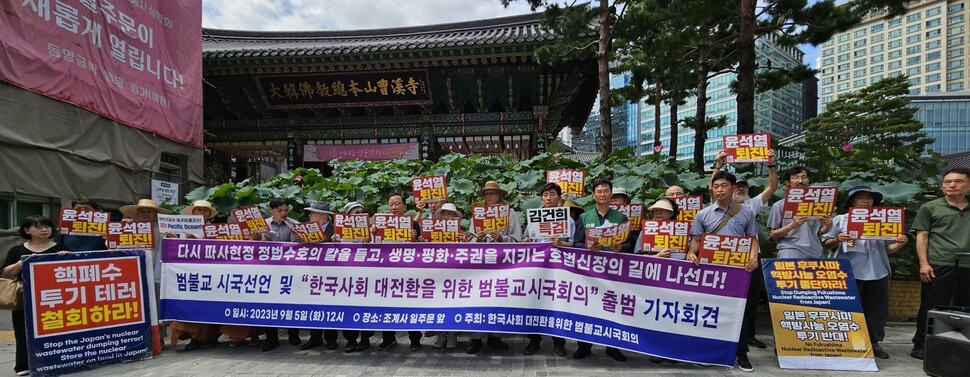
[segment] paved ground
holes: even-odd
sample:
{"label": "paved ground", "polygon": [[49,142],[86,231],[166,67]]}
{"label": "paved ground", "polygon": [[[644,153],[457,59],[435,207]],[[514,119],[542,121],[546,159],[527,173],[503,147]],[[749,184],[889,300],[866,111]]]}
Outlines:
{"label": "paved ground", "polygon": [[[625,353],[630,360],[625,363],[616,362],[604,355],[602,347],[594,347],[594,355],[582,360],[554,356],[550,340],[546,339],[539,354],[528,356],[520,354],[527,341],[523,336],[506,336],[506,340],[513,348],[509,351],[494,351],[487,348],[477,355],[467,355],[463,349],[467,341],[463,336],[457,350],[436,350],[432,348],[433,338],[423,338],[424,349],[410,353],[405,332],[398,332],[400,344],[390,351],[378,351],[379,333],[373,340],[375,346],[362,353],[343,354],[343,339],[337,351],[327,351],[323,346],[306,352],[287,344],[283,333],[283,345],[271,352],[262,353],[258,347],[228,348],[225,342],[212,349],[187,352],[181,349],[185,342],[176,350],[166,349],[161,356],[150,360],[108,366],[71,376],[123,376],[140,377],[163,376],[442,376],[594,376],[609,377],[655,375],[672,377],[733,375],[756,376],[874,376],[873,372],[795,371],[779,369],[772,348],[771,336],[758,336],[770,345],[767,350],[753,349],[749,355],[756,368],[753,374],[734,369],[688,365],[654,364],[644,355]],[[921,362],[908,356],[914,323],[892,323],[887,329],[887,338],[883,345],[892,357],[887,360],[876,360],[880,369],[879,376],[910,377],[924,375]],[[12,332],[0,330],[0,377],[13,375],[14,346]],[[759,321],[759,334],[770,334],[767,318]],[[9,330],[9,314],[1,313],[0,329]],[[575,350],[575,343],[567,343],[570,354]]]}

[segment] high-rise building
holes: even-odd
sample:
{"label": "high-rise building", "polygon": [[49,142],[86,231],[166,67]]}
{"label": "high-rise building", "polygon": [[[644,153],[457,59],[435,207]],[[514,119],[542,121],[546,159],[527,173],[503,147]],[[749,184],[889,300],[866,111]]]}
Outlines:
{"label": "high-rise building", "polygon": [[[813,90],[804,86],[815,84],[814,79],[790,84],[781,89],[755,94],[755,133],[766,132],[772,134],[772,139],[779,140],[800,131],[802,122],[806,119],[806,108],[815,109],[817,97],[812,96]],[[641,101],[633,104],[627,103],[614,106],[612,115],[614,148],[640,145],[637,153],[644,155],[652,153],[655,133],[654,105]],[[708,138],[705,144],[705,161],[712,162],[722,146],[722,135],[737,134],[737,97],[731,88],[732,82],[736,81],[736,74],[722,74],[709,81],[708,91],[707,116],[711,118],[725,117],[727,121],[726,127],[707,131]],[[767,35],[756,40],[756,55],[760,69],[790,68],[802,63],[804,53],[796,47],[784,47],[777,45],[775,35]],[[598,151],[599,131],[598,105],[594,105],[593,111],[581,133],[573,137],[571,146],[580,151]],[[695,131],[680,124],[678,128],[677,159],[688,160],[693,158]],[[661,108],[660,140],[664,155],[669,153],[671,130],[669,108],[665,103]],[[689,98],[678,110],[678,121],[696,114],[696,98]],[[630,73],[625,73],[611,77],[611,88],[621,87],[630,81]]]}
{"label": "high-rise building", "polygon": [[904,75],[909,76],[911,105],[918,109],[915,118],[924,124],[924,131],[937,140],[928,148],[943,155],[970,150],[970,114],[970,57],[970,13],[967,9],[970,0],[924,0],[910,2],[906,14],[888,19],[885,13],[875,13],[868,16],[853,29],[834,35],[832,39],[821,45],[819,58],[820,82],[820,104],[823,111],[826,105],[840,95],[858,90],[889,76]]}

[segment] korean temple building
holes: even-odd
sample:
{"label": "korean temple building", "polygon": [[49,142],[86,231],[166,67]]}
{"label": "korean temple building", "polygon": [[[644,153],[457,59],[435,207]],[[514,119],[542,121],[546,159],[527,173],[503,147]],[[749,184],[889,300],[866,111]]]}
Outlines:
{"label": "korean temple building", "polygon": [[554,41],[554,33],[539,27],[539,13],[448,24],[370,30],[294,32],[264,32],[203,29],[204,124],[208,172],[224,172],[231,179],[254,174],[253,162],[269,162],[290,168],[303,166],[326,169],[326,162],[334,158],[387,159],[393,158],[432,159],[451,152],[486,154],[508,153],[524,159],[543,151],[564,127],[570,127],[575,134],[581,130],[596,96],[596,65],[593,59],[552,66],[536,62],[535,49]]}

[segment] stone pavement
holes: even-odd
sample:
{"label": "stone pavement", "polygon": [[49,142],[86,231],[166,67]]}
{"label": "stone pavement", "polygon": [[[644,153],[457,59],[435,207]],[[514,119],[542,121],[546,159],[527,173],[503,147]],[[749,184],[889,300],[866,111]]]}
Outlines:
{"label": "stone pavement", "polygon": [[[573,341],[566,343],[570,356],[560,357],[553,355],[551,339],[545,338],[541,352],[527,357],[521,353],[528,339],[520,335],[508,335],[503,337],[513,348],[508,351],[497,351],[486,348],[476,356],[463,352],[468,339],[463,336],[457,350],[437,350],[432,347],[435,338],[424,338],[422,351],[409,352],[406,332],[398,332],[399,345],[387,351],[377,351],[376,346],[380,340],[379,332],[373,339],[375,345],[361,353],[343,354],[343,338],[338,349],[329,352],[323,346],[305,352],[287,344],[284,332],[281,346],[274,351],[263,353],[258,346],[228,348],[225,342],[211,349],[186,352],[181,349],[186,341],[181,342],[178,350],[166,349],[160,357],[149,360],[107,366],[70,376],[120,376],[143,377],[166,376],[430,376],[590,376],[612,377],[654,375],[673,377],[734,375],[741,376],[882,376],[905,377],[923,376],[922,362],[908,356],[914,323],[891,323],[887,328],[887,338],[882,344],[892,357],[887,360],[876,360],[881,372],[797,371],[779,369],[772,350],[773,342],[769,335],[760,335],[759,339],[768,343],[769,349],[752,349],[749,355],[755,367],[755,373],[746,373],[736,369],[678,364],[654,364],[644,355],[625,352],[629,360],[625,363],[616,362],[604,355],[603,348],[595,345],[592,355],[582,360],[574,360],[570,357],[576,347]],[[0,330],[0,376],[13,376],[14,347],[12,334],[3,337]],[[768,319],[759,321],[758,334],[770,334]],[[302,336],[305,341],[308,335],[305,331]]]}

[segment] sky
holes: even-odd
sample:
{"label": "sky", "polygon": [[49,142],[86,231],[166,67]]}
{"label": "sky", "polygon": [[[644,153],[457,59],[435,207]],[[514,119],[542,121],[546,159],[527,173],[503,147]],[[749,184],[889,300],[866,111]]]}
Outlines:
{"label": "sky", "polygon": [[[532,12],[525,0],[513,1],[508,8],[503,7],[500,0],[203,0],[203,26],[207,28],[242,30],[273,31],[353,30],[414,26],[464,21],[517,15]],[[814,67],[818,53],[817,49],[803,46],[806,55],[804,62]]]}

